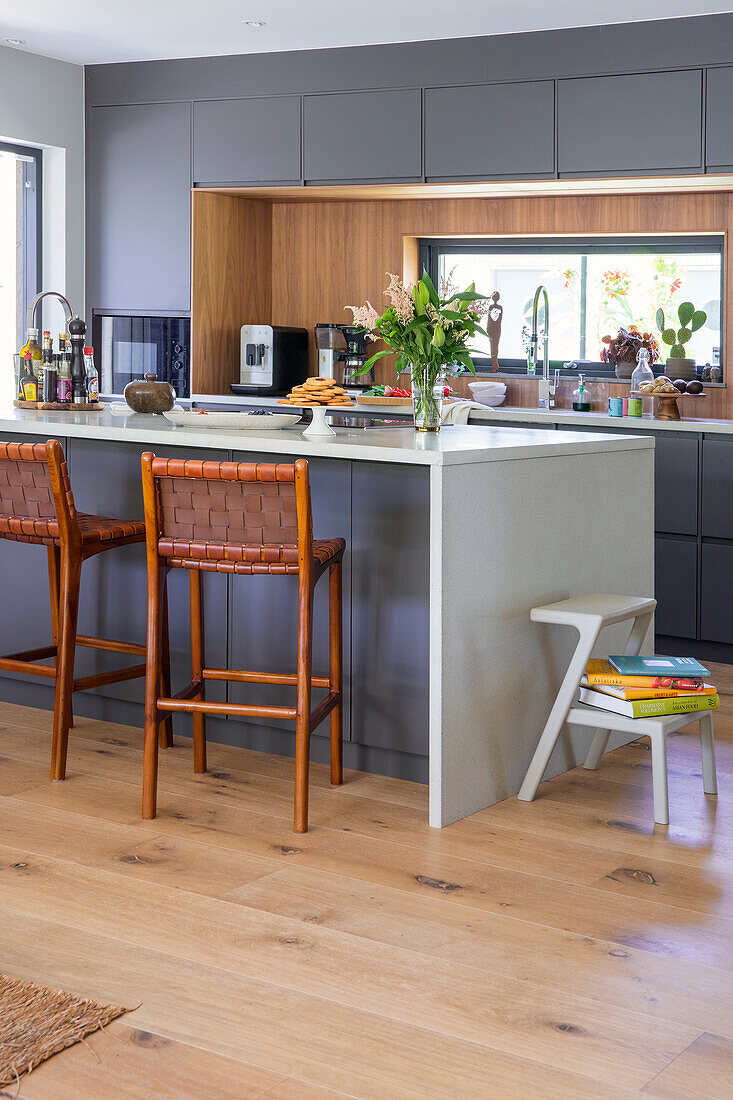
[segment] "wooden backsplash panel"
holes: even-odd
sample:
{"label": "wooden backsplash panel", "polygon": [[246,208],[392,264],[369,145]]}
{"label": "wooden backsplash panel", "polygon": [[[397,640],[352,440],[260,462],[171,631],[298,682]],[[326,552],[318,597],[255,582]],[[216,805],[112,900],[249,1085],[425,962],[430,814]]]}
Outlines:
{"label": "wooden backsplash panel", "polygon": [[[273,202],[271,209],[271,268],[264,264],[256,271],[243,267],[249,248],[236,260],[247,288],[240,295],[240,312],[236,325],[255,319],[251,312],[271,301],[271,323],[301,326],[309,330],[312,374],[317,370],[313,328],[317,322],[349,323],[352,315],[343,307],[370,300],[377,309],[383,308],[387,272],[403,272],[406,262],[414,269],[414,240],[420,237],[451,236],[695,233],[713,232],[726,234],[726,299],[724,303],[725,349],[733,348],[733,308],[733,264],[728,247],[728,231],[733,228],[733,200],[730,193],[717,191],[627,195],[536,195],[513,198],[380,199],[382,200]],[[724,389],[706,400],[705,416],[733,418],[733,400]],[[379,381],[391,381],[395,374],[388,358],[376,366]],[[233,199],[260,208],[263,200]],[[255,219],[258,225],[266,217],[260,213]],[[211,195],[218,201],[229,196]],[[260,224],[259,242],[264,241]]]}
{"label": "wooden backsplash panel", "polygon": [[243,323],[269,323],[272,313],[271,273],[272,269],[272,205],[265,202],[194,190],[192,194],[192,229],[191,392],[196,393],[228,393],[230,384],[239,379],[240,329]]}

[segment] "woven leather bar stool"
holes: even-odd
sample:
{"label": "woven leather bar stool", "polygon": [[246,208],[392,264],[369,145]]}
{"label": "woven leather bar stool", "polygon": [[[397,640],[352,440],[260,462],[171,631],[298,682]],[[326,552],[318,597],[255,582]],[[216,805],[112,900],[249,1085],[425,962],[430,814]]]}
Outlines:
{"label": "woven leather bar stool", "polygon": [[[0,669],[56,679],[51,766],[51,780],[65,779],[68,733],[73,720],[72,693],[145,675],[145,663],[74,679],[74,665],[76,645],[136,655],[146,655],[145,645],[76,634],[82,562],[107,550],[142,542],[145,535],[144,523],[77,513],[61,443],[53,439],[43,443],[0,443],[0,538],[47,546],[52,632],[52,645],[0,657]],[[169,685],[168,634],[162,640],[160,684]],[[172,745],[170,715],[160,727],[161,745]],[[54,666],[38,663],[53,656]]]}
{"label": "woven leather bar stool", "polygon": [[[157,723],[161,712],[189,712],[193,715],[194,771],[206,771],[205,714],[294,719],[296,726],[294,832],[307,832],[310,733],[330,714],[330,775],[332,784],[342,783],[342,661],[341,594],[344,539],[313,540],[308,462],[301,459],[292,464],[269,464],[168,460],[146,453],[141,458],[148,560],[148,631],[145,741],[142,818],[155,818],[158,757]],[[201,617],[200,571],[298,577],[297,673],[279,673],[205,668],[204,663]],[[172,697],[160,697],[161,619],[167,571],[173,567],[190,570],[192,682]],[[204,701],[207,679],[295,686],[296,706],[268,706]],[[327,569],[329,574],[329,676],[312,676],[312,627],[314,586]],[[325,698],[311,711],[311,688],[328,689]]]}

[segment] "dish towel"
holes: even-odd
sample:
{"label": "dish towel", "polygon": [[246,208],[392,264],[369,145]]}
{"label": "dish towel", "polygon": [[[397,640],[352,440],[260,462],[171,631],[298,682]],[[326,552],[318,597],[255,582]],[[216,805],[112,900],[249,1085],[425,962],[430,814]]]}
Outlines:
{"label": "dish towel", "polygon": [[487,407],[477,402],[466,399],[461,399],[448,404],[444,404],[441,419],[441,423],[447,425],[458,425],[467,424],[470,412],[474,410],[483,410]]}

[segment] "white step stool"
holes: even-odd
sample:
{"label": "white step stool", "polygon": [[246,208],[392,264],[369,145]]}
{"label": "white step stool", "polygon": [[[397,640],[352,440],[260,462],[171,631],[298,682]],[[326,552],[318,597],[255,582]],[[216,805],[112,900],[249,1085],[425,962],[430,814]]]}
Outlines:
{"label": "white step stool", "polygon": [[707,711],[650,718],[633,719],[591,707],[573,706],[578,687],[601,631],[605,626],[633,620],[624,654],[632,656],[639,655],[656,606],[655,599],[602,594],[591,594],[532,609],[529,617],[534,621],[574,626],[580,634],[578,643],[518,795],[519,800],[533,801],[565,721],[593,728],[596,732],[584,764],[585,769],[596,770],[599,766],[612,730],[642,736],[649,736],[651,740],[655,821],[660,824],[669,824],[666,746],[666,735],[697,720],[699,726],[701,741],[704,791],[709,794],[717,794],[712,713]]}

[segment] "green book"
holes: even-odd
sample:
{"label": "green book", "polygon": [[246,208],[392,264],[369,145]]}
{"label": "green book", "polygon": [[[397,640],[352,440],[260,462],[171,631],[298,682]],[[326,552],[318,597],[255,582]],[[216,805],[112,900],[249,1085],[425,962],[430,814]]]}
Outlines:
{"label": "green book", "polygon": [[719,698],[718,694],[703,696],[683,696],[672,698],[625,700],[588,688],[581,687],[579,698],[582,703],[631,718],[656,717],[672,714],[690,713],[717,709],[719,705]]}

